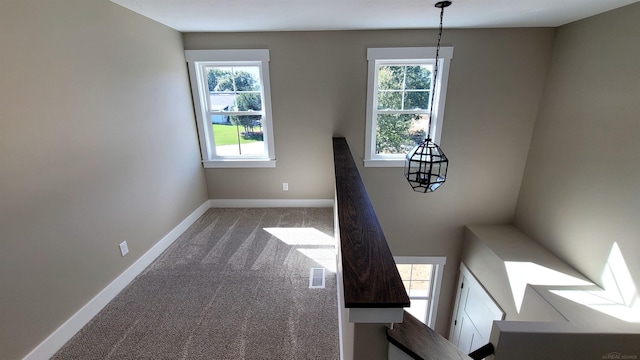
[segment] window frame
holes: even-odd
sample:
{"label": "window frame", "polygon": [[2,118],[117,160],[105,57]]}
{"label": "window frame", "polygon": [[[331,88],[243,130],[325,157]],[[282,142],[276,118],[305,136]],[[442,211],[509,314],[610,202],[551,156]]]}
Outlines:
{"label": "window frame", "polygon": [[[418,319],[431,328],[435,328],[436,322],[439,298],[444,270],[444,266],[446,265],[446,257],[442,256],[394,256],[394,260],[397,266],[399,264],[427,264],[432,265],[432,271],[430,283],[430,289],[429,293],[425,319]],[[408,290],[407,293],[410,299],[426,299],[422,296],[410,296]]]}
{"label": "window frame", "polygon": [[[377,103],[378,81],[378,70],[381,65],[410,65],[435,64],[436,52],[436,47],[405,47],[401,48],[367,48],[368,72],[366,120],[365,150],[364,167],[403,167],[405,154],[376,154]],[[438,59],[437,89],[433,90],[435,94],[433,109],[431,136],[436,143],[440,143],[447,91],[450,61],[453,57],[453,47],[441,47]],[[431,85],[436,82],[432,78]]]}
{"label": "window frame", "polygon": [[[203,167],[208,168],[242,168],[275,167],[276,163],[274,148],[269,69],[269,62],[270,58],[268,49],[242,49],[238,50],[185,50],[185,56],[188,66],[195,113],[200,143]],[[212,125],[208,115],[206,99],[209,93],[203,68],[211,65],[232,67],[249,66],[255,66],[259,67],[260,82],[262,94],[262,111],[260,112],[262,125],[264,148],[264,155],[217,155]],[[258,111],[242,111],[240,112],[224,112],[233,115],[257,115]]]}

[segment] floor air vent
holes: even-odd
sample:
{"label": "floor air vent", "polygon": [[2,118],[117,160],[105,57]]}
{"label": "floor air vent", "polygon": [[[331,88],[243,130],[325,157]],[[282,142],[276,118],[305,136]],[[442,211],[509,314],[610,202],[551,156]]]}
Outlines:
{"label": "floor air vent", "polygon": [[325,288],[325,268],[311,268],[310,273],[309,289],[310,288]]}

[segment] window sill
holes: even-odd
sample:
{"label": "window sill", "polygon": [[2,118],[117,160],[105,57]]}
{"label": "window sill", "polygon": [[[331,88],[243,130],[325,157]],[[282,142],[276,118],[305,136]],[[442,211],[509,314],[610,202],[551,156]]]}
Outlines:
{"label": "window sill", "polygon": [[405,159],[401,159],[385,160],[376,159],[374,160],[364,160],[364,167],[404,167],[405,163]]}
{"label": "window sill", "polygon": [[266,159],[262,160],[256,159],[225,159],[223,160],[207,160],[202,162],[205,169],[206,168],[276,168],[276,159]]}

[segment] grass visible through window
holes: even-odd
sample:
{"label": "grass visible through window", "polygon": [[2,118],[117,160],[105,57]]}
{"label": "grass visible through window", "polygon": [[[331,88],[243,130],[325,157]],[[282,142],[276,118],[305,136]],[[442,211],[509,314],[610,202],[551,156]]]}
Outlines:
{"label": "grass visible through window", "polygon": [[213,128],[216,146],[231,145],[238,145],[238,136],[240,139],[240,143],[243,144],[249,143],[256,142],[261,140],[261,136],[251,136],[252,134],[243,135],[244,131],[244,126],[239,126],[223,124],[212,124]]}

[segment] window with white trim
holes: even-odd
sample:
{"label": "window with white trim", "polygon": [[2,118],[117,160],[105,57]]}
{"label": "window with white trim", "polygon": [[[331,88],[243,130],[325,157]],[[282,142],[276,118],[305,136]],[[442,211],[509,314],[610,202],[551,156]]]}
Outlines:
{"label": "window with white trim", "polygon": [[189,70],[203,163],[205,167],[275,167],[269,76],[269,49],[242,50],[186,50],[185,55]]}
{"label": "window with white trim", "polygon": [[410,308],[405,308],[405,310],[430,327],[435,328],[439,296],[444,268],[446,261],[446,257],[394,257],[399,272],[407,293],[410,299],[411,304]]}
{"label": "window with white trim", "polygon": [[[453,54],[453,47],[440,47],[437,82],[433,80],[436,54],[436,47],[417,47],[415,48],[369,48],[367,52],[368,66],[368,75],[365,152],[365,167],[404,167],[404,157],[414,146],[425,139],[428,131],[431,94],[435,91],[431,131],[431,139],[439,144],[443,118],[450,60]],[[437,89],[432,87],[436,83]]]}

